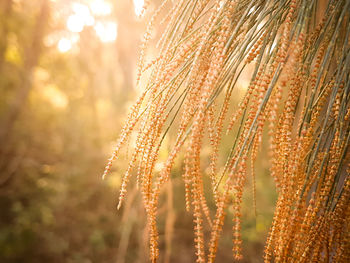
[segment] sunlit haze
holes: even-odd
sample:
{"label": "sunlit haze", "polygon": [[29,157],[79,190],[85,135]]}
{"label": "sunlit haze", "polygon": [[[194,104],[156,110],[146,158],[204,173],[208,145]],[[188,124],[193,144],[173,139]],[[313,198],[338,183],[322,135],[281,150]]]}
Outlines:
{"label": "sunlit haze", "polygon": [[142,17],[142,13],[144,5],[144,0],[133,0],[134,5],[134,9],[136,16],[140,17],[141,15]]}
{"label": "sunlit haze", "polygon": [[94,28],[97,34],[101,41],[106,43],[115,41],[117,37],[117,24],[114,22],[97,22]]}
{"label": "sunlit haze", "polygon": [[[112,12],[112,8],[111,4],[105,1],[101,0],[95,0],[85,4],[80,2],[71,2],[70,7],[71,12],[67,18],[65,23],[67,30],[73,33],[68,37],[65,36],[58,41],[57,46],[58,50],[63,53],[69,51],[72,47],[79,39],[79,33],[83,31],[85,27],[93,27],[97,37],[101,40],[99,41],[106,43],[115,41],[117,37],[117,23],[114,21],[106,21],[105,18],[109,16]],[[142,8],[144,0],[138,0],[134,1],[135,11],[136,14],[141,13]]]}
{"label": "sunlit haze", "polygon": [[94,24],[95,19],[94,18],[91,14],[89,7],[83,4],[77,3],[73,3],[72,5],[72,9],[77,16],[81,19],[86,26],[90,26]]}
{"label": "sunlit haze", "polygon": [[72,9],[74,13],[68,17],[67,22],[66,24],[68,29],[72,32],[77,32],[75,33],[81,32],[84,28],[84,26],[91,26],[94,24],[95,20],[93,16],[91,15],[89,7],[83,4],[74,2],[72,5]]}
{"label": "sunlit haze", "polygon": [[92,12],[95,15],[102,16],[111,14],[112,10],[110,3],[108,3],[102,0],[96,0],[94,1],[93,1],[89,4]]}

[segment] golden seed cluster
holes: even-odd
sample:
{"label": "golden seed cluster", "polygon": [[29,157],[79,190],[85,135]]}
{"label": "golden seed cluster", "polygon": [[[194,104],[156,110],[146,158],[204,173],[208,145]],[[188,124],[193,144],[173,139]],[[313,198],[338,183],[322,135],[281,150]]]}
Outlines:
{"label": "golden seed cluster", "polygon": [[[324,1],[323,9],[316,1],[298,0],[267,1],[233,0],[216,1],[204,0],[182,0],[175,3],[165,0],[152,16],[142,44],[136,84],[145,86],[144,91],[131,109],[114,151],[106,167],[103,178],[109,173],[122,148],[130,140],[135,142],[127,170],[122,179],[118,208],[122,206],[131,180],[139,187],[147,214],[151,263],[159,259],[159,238],[157,224],[159,199],[163,185],[171,179],[171,172],[177,157],[183,158],[184,166],[182,176],[185,189],[185,207],[193,216],[194,244],[197,262],[215,262],[220,237],[228,210],[232,208],[232,243],[233,259],[238,260],[242,258],[241,224],[242,220],[242,198],[247,180],[251,180],[255,212],[257,207],[255,177],[260,175],[254,166],[266,141],[269,146],[270,175],[274,180],[278,196],[273,220],[266,242],[264,262],[350,262],[349,236],[350,210],[349,148],[350,132],[350,0]],[[156,20],[159,16],[167,25],[161,35],[157,44],[159,52],[151,62],[145,62],[145,55]],[[240,81],[247,70],[250,79],[240,104],[231,103],[238,92]],[[225,165],[220,169],[220,148],[224,139],[232,143],[231,150],[226,159]],[[203,147],[208,141],[211,148],[208,170],[202,157]],[[160,155],[165,139],[169,139],[171,148],[166,160],[160,160]],[[216,207],[209,207],[206,194],[211,193]],[[206,176],[211,182],[209,192],[204,182]],[[210,239],[206,238],[204,228],[211,230]],[[159,172],[155,167],[161,161],[164,167]],[[170,10],[166,15],[164,10]]]}

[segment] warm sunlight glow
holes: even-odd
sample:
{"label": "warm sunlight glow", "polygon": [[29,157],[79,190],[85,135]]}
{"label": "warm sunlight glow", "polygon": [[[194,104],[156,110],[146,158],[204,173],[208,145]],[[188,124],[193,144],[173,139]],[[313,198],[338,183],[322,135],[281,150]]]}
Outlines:
{"label": "warm sunlight glow", "polygon": [[101,16],[107,15],[111,14],[112,10],[112,8],[111,4],[106,2],[102,0],[96,0],[92,2],[91,1],[90,7],[93,14]]}
{"label": "warm sunlight glow", "polygon": [[89,8],[85,5],[77,2],[73,2],[75,3],[72,3],[72,9],[76,14],[81,15],[89,15],[90,13]]}
{"label": "warm sunlight glow", "polygon": [[60,91],[58,87],[52,84],[47,86],[46,86],[43,91],[43,96],[47,101],[51,103],[51,105],[55,107],[55,108],[62,109],[66,108],[67,104],[68,104],[68,100],[65,94],[61,91]]}
{"label": "warm sunlight glow", "polygon": [[84,27],[84,22],[79,15],[75,14],[68,17],[67,22],[66,24],[68,29],[72,32],[78,33],[82,31]]}
{"label": "warm sunlight glow", "polygon": [[103,22],[98,22],[94,27],[96,34],[97,34],[101,41],[106,43],[115,41],[117,37],[117,23],[113,22],[107,22],[101,23]]}
{"label": "warm sunlight glow", "polygon": [[91,26],[94,24],[95,20],[93,16],[91,14],[89,8],[85,5],[78,3],[73,3],[72,6],[74,13],[68,17],[67,22],[66,24],[68,29],[72,32],[78,33],[82,31],[84,28],[84,26]]}
{"label": "warm sunlight glow", "polygon": [[86,5],[78,3],[73,3],[72,8],[76,15],[83,21],[86,26],[91,26],[93,25],[95,20],[93,16],[91,14],[89,9]]}
{"label": "warm sunlight glow", "polygon": [[62,53],[64,53],[68,51],[72,48],[72,44],[70,40],[66,38],[63,38],[59,40],[58,45],[58,50]]}
{"label": "warm sunlight glow", "polygon": [[138,15],[138,17],[142,16],[143,9],[144,5],[144,0],[133,0],[134,6],[134,11],[137,17]]}

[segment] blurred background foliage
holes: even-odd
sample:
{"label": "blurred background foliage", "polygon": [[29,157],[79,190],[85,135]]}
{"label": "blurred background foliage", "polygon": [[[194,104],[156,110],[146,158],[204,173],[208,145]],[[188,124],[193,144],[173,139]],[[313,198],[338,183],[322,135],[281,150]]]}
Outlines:
{"label": "blurred background foliage", "polygon": [[[135,75],[139,46],[152,10],[160,4],[160,0],[152,1],[146,12],[142,13],[143,0],[50,0],[0,0],[0,214],[0,262],[147,262],[148,256],[146,218],[140,197],[130,186],[128,200],[120,211],[115,210],[121,175],[126,167],[125,160],[121,159],[110,177],[103,181],[100,176],[130,105],[140,91],[134,88]],[[184,206],[184,191],[181,177],[182,169],[180,161],[173,172],[173,182],[165,187],[159,211],[161,262],[194,262],[192,220],[191,213],[186,212]],[[268,166],[266,158],[267,146],[263,146],[257,165],[257,217],[254,213],[250,180],[245,191],[243,210],[243,241],[245,262],[260,262],[266,236],[272,217],[276,196],[273,183],[268,174]],[[218,254],[218,262],[231,262],[231,229],[224,229],[221,249]],[[225,143],[222,152],[228,152],[230,143]],[[154,29],[154,42],[160,37]],[[226,220],[232,219],[229,214]],[[215,204],[209,203],[213,209]]]}

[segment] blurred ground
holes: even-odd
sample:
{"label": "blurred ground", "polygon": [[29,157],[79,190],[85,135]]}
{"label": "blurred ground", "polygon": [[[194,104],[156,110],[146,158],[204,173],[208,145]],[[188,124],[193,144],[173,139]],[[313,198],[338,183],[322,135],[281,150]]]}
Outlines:
{"label": "blurred ground", "polygon": [[[134,88],[139,43],[150,15],[147,11],[143,17],[138,17],[143,4],[142,0],[101,1],[87,0],[76,1],[62,0],[51,1],[1,0],[0,5],[0,209],[0,262],[147,262],[147,237],[144,214],[139,195],[130,188],[127,201],[123,208],[117,212],[116,205],[121,176],[126,161],[121,161],[108,179],[102,181],[100,176],[126,114],[128,108],[139,91]],[[194,262],[192,216],[185,211],[180,163],[174,171],[172,184],[165,187],[160,212],[161,261],[180,262]],[[244,199],[243,216],[244,262],[260,262],[266,234],[272,217],[275,195],[273,184],[268,176],[266,160],[262,159],[257,165],[257,198],[258,216],[254,217],[250,180]],[[218,262],[232,262],[231,243],[231,228],[227,227],[221,240],[222,244],[218,257]],[[159,5],[159,1],[152,1],[150,10]],[[155,38],[159,37],[155,29]]]}

